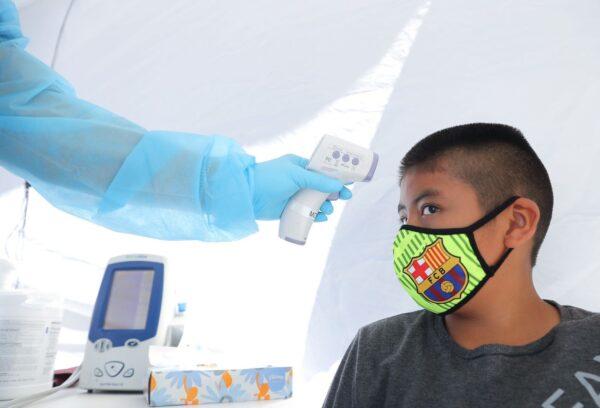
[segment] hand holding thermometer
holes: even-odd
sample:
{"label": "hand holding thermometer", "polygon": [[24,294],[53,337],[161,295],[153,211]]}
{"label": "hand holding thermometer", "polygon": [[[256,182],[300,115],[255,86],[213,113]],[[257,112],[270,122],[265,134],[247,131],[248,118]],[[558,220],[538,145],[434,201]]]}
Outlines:
{"label": "hand holding thermometer", "polygon": [[[326,135],[321,140],[314,152],[306,169],[318,172],[346,183],[362,181],[367,182],[371,180],[378,164],[378,154],[354,144],[332,136]],[[305,244],[310,229],[321,206],[329,194],[313,190],[302,189],[290,199],[283,212],[280,221],[279,236],[286,241],[301,245]]]}

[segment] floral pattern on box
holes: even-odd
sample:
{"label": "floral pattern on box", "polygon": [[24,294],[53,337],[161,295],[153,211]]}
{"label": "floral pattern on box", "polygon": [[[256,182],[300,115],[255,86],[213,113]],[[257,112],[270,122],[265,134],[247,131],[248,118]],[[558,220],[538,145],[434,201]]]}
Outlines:
{"label": "floral pattern on box", "polygon": [[267,367],[250,369],[232,370],[197,369],[193,370],[169,369],[153,369],[150,375],[148,395],[149,406],[190,405],[280,399],[290,398],[292,394],[292,382],[293,372],[291,367]]}

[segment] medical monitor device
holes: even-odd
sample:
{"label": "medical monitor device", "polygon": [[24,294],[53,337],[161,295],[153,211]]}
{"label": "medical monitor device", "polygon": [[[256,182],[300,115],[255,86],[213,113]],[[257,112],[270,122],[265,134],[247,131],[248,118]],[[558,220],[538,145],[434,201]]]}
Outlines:
{"label": "medical monitor device", "polygon": [[[316,148],[306,169],[308,169],[339,180],[344,183],[355,182],[367,182],[371,180],[377,167],[378,161],[377,153],[333,136],[325,135]],[[280,222],[279,237],[289,242],[301,245],[305,244],[311,227],[322,204],[328,198],[329,194],[307,189],[302,189],[291,198],[283,211]]]}
{"label": "medical monitor device", "polygon": [[80,388],[89,390],[143,391],[147,383],[149,363],[149,345],[164,345],[168,327],[173,314],[173,309],[168,299],[169,292],[166,285],[165,262],[164,258],[152,255],[125,255],[110,259],[106,268],[97,297],[91,321],[79,383]]}

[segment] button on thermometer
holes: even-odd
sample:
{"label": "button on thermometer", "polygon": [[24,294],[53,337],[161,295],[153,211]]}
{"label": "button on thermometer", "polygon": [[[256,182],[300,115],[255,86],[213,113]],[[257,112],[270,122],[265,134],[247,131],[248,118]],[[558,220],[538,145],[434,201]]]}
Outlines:
{"label": "button on thermometer", "polygon": [[[378,164],[378,154],[354,144],[332,136],[326,135],[321,140],[314,152],[306,169],[308,169],[339,180],[344,183],[355,182],[367,182],[371,180]],[[281,216],[279,232],[279,236],[286,241],[301,245],[305,244],[311,227],[321,206],[330,194],[308,189],[302,189],[290,199]]]}

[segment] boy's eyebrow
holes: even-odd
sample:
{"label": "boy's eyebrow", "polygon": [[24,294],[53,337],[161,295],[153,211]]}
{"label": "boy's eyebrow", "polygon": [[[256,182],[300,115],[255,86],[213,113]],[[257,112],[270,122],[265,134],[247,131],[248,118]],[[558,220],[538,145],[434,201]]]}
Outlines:
{"label": "boy's eyebrow", "polygon": [[[428,197],[432,197],[439,196],[440,194],[439,190],[433,189],[426,189],[413,200],[413,204],[417,203],[421,200]],[[404,203],[399,203],[398,208],[398,212],[399,212],[406,209],[406,205],[402,204]]]}

